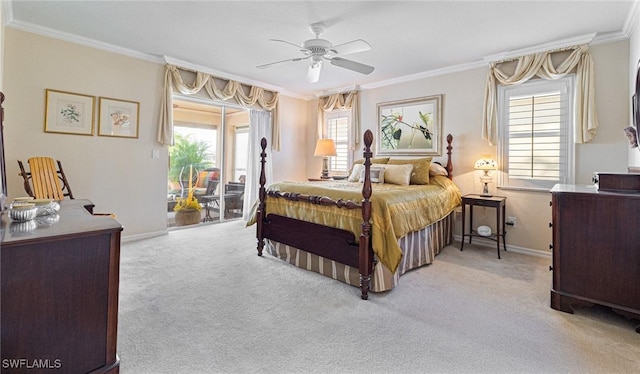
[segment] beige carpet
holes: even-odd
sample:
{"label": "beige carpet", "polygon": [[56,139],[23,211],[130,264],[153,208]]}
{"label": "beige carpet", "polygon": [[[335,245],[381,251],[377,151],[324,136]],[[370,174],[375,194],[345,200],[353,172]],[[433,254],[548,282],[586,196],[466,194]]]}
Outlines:
{"label": "beige carpet", "polygon": [[585,308],[572,315],[549,308],[549,290],[551,283],[550,260],[508,252],[499,261],[493,248],[469,246],[462,253],[456,245],[445,248],[432,265],[410,272],[401,278],[399,286],[387,293],[371,295],[368,301],[359,300],[359,289],[290,265],[267,255],[258,258],[255,248],[254,227],[246,229],[242,220],[174,231],[165,236],[122,244],[118,346],[122,374],[159,373],[640,373],[640,335],[634,332],[636,324],[603,308]]}

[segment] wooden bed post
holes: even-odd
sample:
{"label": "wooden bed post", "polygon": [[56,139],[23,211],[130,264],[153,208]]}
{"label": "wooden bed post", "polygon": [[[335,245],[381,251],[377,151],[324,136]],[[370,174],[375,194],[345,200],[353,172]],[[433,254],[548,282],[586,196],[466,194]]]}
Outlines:
{"label": "wooden bed post", "polygon": [[452,151],[452,146],[453,136],[449,133],[446,138],[447,142],[447,148],[446,146],[447,152],[447,163],[446,168],[448,172],[448,178],[452,180],[453,174],[452,175],[453,168],[451,159]]}
{"label": "wooden bed post", "polygon": [[263,222],[265,210],[266,191],[265,190],[266,178],[265,174],[266,152],[267,142],[266,138],[262,138],[261,143],[261,148],[260,159],[261,167],[259,183],[260,184],[259,191],[259,201],[257,209],[257,246],[258,256],[262,256],[264,246],[263,229]]}
{"label": "wooden bed post", "polygon": [[373,140],[373,135],[371,131],[367,130],[364,135],[365,148],[363,153],[365,170],[364,175],[364,182],[362,192],[363,197],[362,204],[362,217],[363,215],[362,231],[359,240],[359,268],[360,278],[361,298],[367,301],[373,262],[373,257],[371,243],[371,225],[370,221],[371,213],[371,204],[370,199],[372,191],[370,176],[370,170],[372,153],[370,148]]}

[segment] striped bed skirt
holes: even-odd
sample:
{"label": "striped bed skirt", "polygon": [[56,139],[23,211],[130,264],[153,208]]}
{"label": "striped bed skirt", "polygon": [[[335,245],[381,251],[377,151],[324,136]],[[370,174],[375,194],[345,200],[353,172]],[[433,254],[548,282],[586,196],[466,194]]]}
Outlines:
{"label": "striped bed skirt", "polygon": [[[398,284],[400,276],[412,269],[431,264],[442,248],[452,242],[454,222],[453,212],[444,218],[422,229],[408,234],[398,240],[403,253],[402,260],[394,274],[378,261],[374,260],[374,267],[370,287],[371,292],[383,292],[391,289]],[[359,280],[360,276],[358,268],[351,267],[281,243],[266,239],[265,246],[267,253],[301,268],[316,272],[359,288]]]}

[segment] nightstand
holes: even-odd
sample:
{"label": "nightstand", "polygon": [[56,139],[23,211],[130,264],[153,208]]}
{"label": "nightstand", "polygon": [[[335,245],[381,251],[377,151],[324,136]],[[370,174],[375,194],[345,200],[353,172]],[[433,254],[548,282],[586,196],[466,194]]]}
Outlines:
{"label": "nightstand", "polygon": [[[472,243],[472,237],[482,237],[496,241],[498,257],[500,260],[500,239],[506,252],[506,246],[505,237],[506,233],[505,226],[506,197],[500,196],[483,196],[475,194],[462,196],[462,237],[460,249],[462,252],[466,236],[469,238],[469,243]],[[473,224],[473,206],[481,206],[495,208],[496,210],[496,229],[498,231],[487,236],[481,235],[475,230]],[[466,210],[467,204],[469,207],[469,233],[466,233]]]}

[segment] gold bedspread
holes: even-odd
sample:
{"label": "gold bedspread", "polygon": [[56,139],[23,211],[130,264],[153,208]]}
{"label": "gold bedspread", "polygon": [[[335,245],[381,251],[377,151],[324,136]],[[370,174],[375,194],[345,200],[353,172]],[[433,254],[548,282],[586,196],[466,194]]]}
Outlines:
{"label": "gold bedspread", "polygon": [[[430,184],[402,186],[390,184],[372,184],[373,192],[371,198],[372,210],[372,248],[377,257],[391,272],[395,271],[402,257],[401,250],[398,243],[399,238],[410,232],[418,230],[440,220],[461,204],[461,192],[451,180],[443,176],[430,177]],[[356,234],[356,239],[361,235],[362,214],[361,209],[343,209],[332,206],[324,206],[303,202],[288,201],[282,198],[266,197],[266,214],[276,214],[346,230]],[[358,203],[362,202],[362,183],[339,181],[323,181],[319,182],[281,182],[270,185],[268,189],[284,192],[295,192],[303,194],[328,197],[333,199],[351,200]]]}

